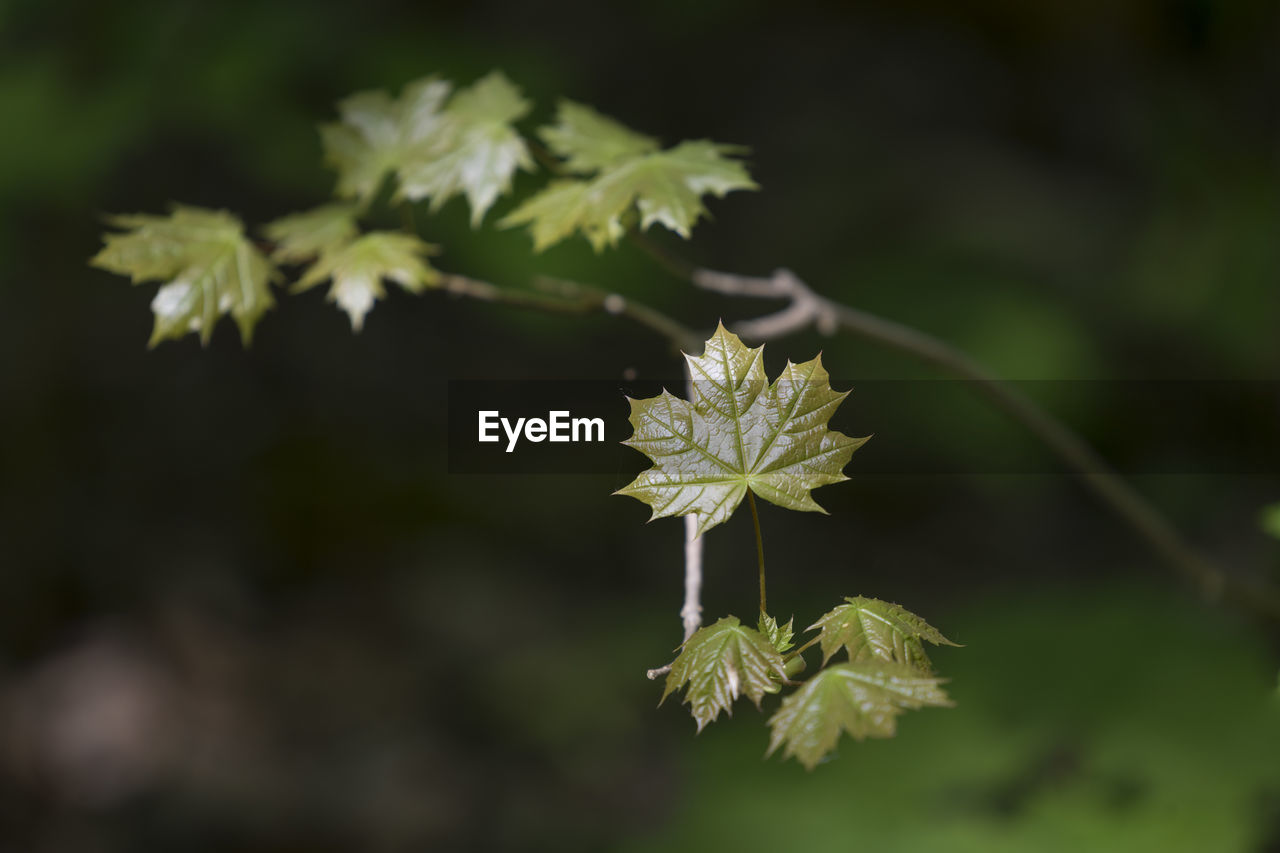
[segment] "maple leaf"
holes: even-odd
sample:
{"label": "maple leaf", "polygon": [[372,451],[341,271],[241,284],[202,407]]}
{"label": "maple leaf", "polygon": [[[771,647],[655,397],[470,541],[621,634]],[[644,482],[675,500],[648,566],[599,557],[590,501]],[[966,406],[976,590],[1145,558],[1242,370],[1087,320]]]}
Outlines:
{"label": "maple leaf", "polygon": [[263,228],[263,233],[276,245],[271,256],[273,260],[282,263],[299,263],[311,260],[323,253],[344,247],[354,239],[359,232],[359,227],[356,221],[356,208],[349,204],[329,204],[304,212],[285,216],[270,223]]}
{"label": "maple leaf", "polygon": [[848,393],[832,391],[820,356],[798,365],[789,362],[777,380],[769,384],[763,367],[762,347],[750,349],[720,324],[701,357],[686,356],[697,400],[689,402],[664,391],[659,397],[630,401],[633,436],[623,443],[642,452],[656,463],[614,494],[628,495],[651,505],[653,518],[678,515],[695,515],[699,534],[728,519],[750,489],[755,495],[788,509],[825,512],[811,497],[810,489],[849,479],[841,472],[855,450],[868,439],[849,437],[826,427],[832,414]]}
{"label": "maple leaf", "polygon": [[762,613],[759,618],[758,630],[770,639],[776,649],[780,653],[785,653],[795,645],[792,641],[794,635],[793,626],[794,619],[790,620],[784,625],[779,625],[774,617]]}
{"label": "maple leaf", "polygon": [[771,672],[785,678],[784,663],[772,640],[760,632],[743,626],[736,617],[728,616],[695,632],[684,644],[668,675],[662,700],[685,684],[689,684],[683,702],[689,704],[699,732],[708,723],[714,721],[722,710],[732,715],[731,705],[741,695],[746,695],[758,706],[764,694],[778,691],[778,685],[770,676]]}
{"label": "maple leaf", "polygon": [[169,216],[139,214],[108,216],[107,223],[126,231],[104,234],[104,248],[90,260],[91,265],[116,273],[130,276],[133,282],[163,281],[151,304],[155,320],[149,346],[196,331],[204,345],[208,343],[218,318],[229,313],[237,323],[243,343],[250,344],[255,324],[274,302],[269,283],[279,274],[245,236],[243,222],[226,211],[174,205]]}
{"label": "maple leaf", "polygon": [[367,203],[376,193],[385,175],[398,169],[403,162],[419,151],[428,151],[435,146],[438,133],[445,120],[441,110],[451,90],[451,84],[434,76],[407,83],[399,98],[393,98],[384,91],[367,91],[354,94],[339,102],[338,109],[342,121],[321,126],[321,135],[326,161],[338,171],[337,195]]}
{"label": "maple leaf", "polygon": [[339,173],[337,194],[366,203],[374,196],[387,172],[394,173],[399,184],[397,195],[413,201],[429,199],[433,211],[458,194],[467,196],[473,226],[478,224],[498,197],[509,190],[516,169],[533,169],[533,161],[522,138],[510,125],[529,112],[530,105],[501,72],[494,72],[450,96],[451,83],[433,77],[409,83],[397,100],[380,91],[359,93],[338,103],[342,122],[323,126],[321,132],[327,160]]}
{"label": "maple leaf", "polygon": [[436,249],[413,235],[391,232],[371,232],[361,236],[355,219],[356,211],[353,205],[333,204],[281,218],[265,226],[264,233],[277,244],[272,257],[279,262],[300,263],[314,260],[293,288],[293,292],[302,292],[332,279],[328,297],[349,315],[354,331],[361,331],[364,318],[376,300],[385,296],[384,279],[393,281],[411,292],[418,293],[438,282],[440,275],[423,260]]}
{"label": "maple leaf", "polygon": [[936,645],[957,646],[920,617],[897,605],[870,598],[846,598],[847,604],[838,606],[826,614],[807,630],[821,629],[820,646],[826,663],[840,648],[844,648],[853,663],[875,660],[900,663],[927,674],[933,671],[922,641],[927,641]]}
{"label": "maple leaf", "polygon": [[892,737],[896,730],[896,719],[903,711],[927,706],[946,707],[952,705],[936,678],[926,676],[906,665],[877,662],[835,665],[822,670],[782,701],[780,708],[768,721],[772,731],[768,755],[784,745],[783,757],[796,757],[808,770],[834,749],[842,731],[857,739]]}
{"label": "maple leaf", "polygon": [[412,201],[430,197],[432,211],[437,210],[452,196],[465,192],[472,213],[471,224],[476,227],[497,198],[511,189],[513,176],[518,169],[533,170],[533,162],[525,142],[510,125],[527,114],[531,106],[500,72],[493,72],[455,95],[450,101],[434,145],[417,149],[400,165],[401,193]]}
{"label": "maple leaf", "polygon": [[704,140],[688,141],[661,151],[656,141],[631,130],[583,105],[564,100],[559,107],[557,123],[538,132],[554,153],[563,158],[566,170],[585,176],[582,180],[556,181],[532,197],[498,223],[502,228],[529,224],[538,252],[580,230],[597,251],[615,244],[626,232],[626,223],[634,210],[638,214],[642,231],[657,222],[688,239],[692,227],[706,211],[701,197],[707,193],[720,197],[736,189],[758,189],[741,162],[730,157],[745,150]]}

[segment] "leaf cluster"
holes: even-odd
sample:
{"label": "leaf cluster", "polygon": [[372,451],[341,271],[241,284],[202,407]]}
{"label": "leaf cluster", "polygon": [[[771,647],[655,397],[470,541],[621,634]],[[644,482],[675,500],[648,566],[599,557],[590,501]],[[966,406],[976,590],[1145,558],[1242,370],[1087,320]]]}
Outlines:
{"label": "leaf cluster", "polygon": [[[833,391],[819,357],[799,365],[789,362],[779,378],[770,383],[763,367],[763,347],[749,348],[720,325],[701,357],[686,356],[694,389],[692,402],[665,392],[654,398],[630,401],[634,434],[626,443],[648,456],[655,464],[618,492],[650,504],[653,517],[694,516],[699,534],[728,519],[748,493],[789,509],[819,511],[810,490],[847,479],[842,469],[865,439],[852,439],[828,428],[829,419],[848,394]],[[762,611],[756,630],[742,626],[738,618],[730,615],[690,635],[671,666],[662,699],[682,689],[699,732],[744,695],[759,707],[764,695],[795,686],[768,721],[772,731],[768,752],[795,758],[810,769],[834,751],[842,733],[857,739],[894,736],[898,716],[908,710],[951,705],[923,645],[955,645],[920,617],[893,603],[853,596],[808,627],[818,635],[794,651],[792,626]],[[801,684],[790,679],[804,667],[802,651],[819,643],[823,668]],[[831,663],[843,651],[847,661]]]}
{"label": "leaf cluster", "polygon": [[461,89],[435,75],[411,82],[396,96],[381,90],[358,92],[337,103],[338,120],[319,127],[324,160],[335,171],[334,202],[282,217],[260,229],[271,245],[265,252],[252,241],[242,220],[226,211],[176,205],[168,216],[144,214],[107,217],[108,224],[122,230],[104,235],[105,245],[90,264],[139,282],[162,283],[151,305],[155,323],[150,345],[195,332],[207,344],[220,317],[231,315],[247,345],[261,316],[276,303],[270,284],[284,280],[280,266],[304,265],[290,292],[300,293],[329,281],[328,298],[347,314],[357,333],[376,301],[384,297],[388,280],[416,295],[441,283],[441,275],[426,260],[438,251],[410,228],[403,232],[364,228],[381,201],[410,209],[419,202],[434,214],[453,198],[466,198],[475,229],[500,198],[512,192],[516,172],[537,170],[535,153],[543,154],[554,180],[500,220],[500,227],[529,226],[536,251],[579,233],[598,250],[615,245],[629,228],[661,224],[687,239],[695,222],[707,213],[702,198],[756,187],[739,158],[744,149],[697,139],[666,148],[585,106],[562,100],[554,123],[536,131],[548,150],[516,126],[533,110],[533,103],[497,70]]}

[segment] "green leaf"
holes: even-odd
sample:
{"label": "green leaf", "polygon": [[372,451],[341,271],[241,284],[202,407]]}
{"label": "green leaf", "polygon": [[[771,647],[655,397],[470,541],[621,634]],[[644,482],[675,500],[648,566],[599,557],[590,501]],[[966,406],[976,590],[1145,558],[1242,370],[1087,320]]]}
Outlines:
{"label": "green leaf", "polygon": [[790,650],[794,645],[792,639],[794,635],[793,626],[794,619],[789,620],[785,625],[780,626],[775,618],[766,614],[761,614],[758,625],[758,630],[766,635],[779,653],[784,653]]}
{"label": "green leaf", "polygon": [[305,291],[327,280],[333,280],[327,297],[338,304],[350,317],[353,329],[360,332],[364,318],[376,300],[385,296],[384,279],[392,281],[411,292],[418,293],[438,283],[440,275],[423,260],[435,248],[415,236],[396,232],[370,232],[341,247],[324,252],[295,285],[294,292]]}
{"label": "green leaf", "polygon": [[668,674],[662,700],[688,683],[683,702],[689,704],[699,732],[708,723],[714,721],[722,710],[732,714],[731,705],[741,695],[746,695],[758,706],[764,694],[778,691],[778,684],[770,678],[771,672],[783,677],[784,664],[772,641],[760,632],[743,626],[736,617],[728,616],[695,632],[686,642]]}
{"label": "green leaf", "polygon": [[269,285],[279,274],[246,237],[242,222],[230,213],[194,207],[174,206],[169,217],[146,214],[109,216],[108,223],[126,231],[104,234],[105,246],[89,263],[114,273],[131,276],[133,282],[164,281],[151,304],[155,322],[149,345],[181,337],[190,332],[198,332],[202,343],[208,344],[218,318],[229,313],[237,323],[243,343],[250,344],[255,326],[263,313],[275,303]]}
{"label": "green leaf", "polygon": [[807,630],[821,629],[820,646],[826,663],[840,648],[844,648],[853,663],[878,660],[903,664],[926,674],[933,670],[922,641],[940,645],[957,646],[920,617],[897,605],[870,598],[846,598],[847,604],[838,606],[826,614]]}
{"label": "green leaf", "polygon": [[820,357],[798,365],[790,362],[776,381],[769,385],[763,366],[762,347],[751,349],[720,325],[701,357],[686,356],[697,400],[689,402],[664,391],[659,397],[630,401],[633,436],[624,443],[650,457],[655,464],[615,494],[629,495],[652,506],[652,518],[680,515],[695,515],[699,534],[728,519],[750,489],[754,494],[779,506],[795,510],[826,512],[811,498],[810,489],[848,479],[841,470],[865,438],[852,438],[827,428],[829,419],[848,392],[833,392]]}
{"label": "green leaf", "polygon": [[514,174],[520,168],[532,171],[534,164],[524,141],[510,125],[528,113],[530,105],[500,72],[493,72],[455,95],[448,105],[444,121],[432,146],[417,149],[400,165],[399,176],[402,195],[412,200],[431,198],[431,210],[436,211],[452,196],[465,193],[471,209],[471,225],[476,227],[500,195],[510,191]]}
{"label": "green leaf", "polygon": [[342,122],[321,126],[321,134],[326,160],[338,173],[337,195],[367,203],[375,195],[385,175],[396,170],[411,157],[432,150],[436,145],[440,130],[446,120],[441,111],[452,85],[433,76],[406,84],[398,100],[381,91],[365,91],[345,98],[337,105]]}
{"label": "green leaf", "polygon": [[779,709],[769,720],[772,733],[767,755],[784,746],[783,757],[796,757],[807,769],[812,769],[824,756],[833,751],[841,733],[846,732],[856,739],[892,737],[896,730],[896,717],[905,710],[933,706],[944,707],[952,704],[941,687],[938,679],[926,676],[906,666],[873,661],[831,666],[817,673],[800,688],[784,699]]}
{"label": "green leaf", "polygon": [[356,237],[360,230],[356,222],[356,207],[346,204],[330,204],[308,211],[287,216],[276,220],[264,227],[263,232],[276,245],[271,256],[274,261],[281,263],[299,263],[311,260],[322,254],[344,247]]}
{"label": "green leaf", "polygon": [[688,239],[693,225],[706,211],[701,198],[707,193],[720,197],[736,189],[757,189],[742,163],[730,157],[742,153],[743,149],[702,140],[684,142],[664,151],[657,150],[657,143],[584,106],[562,101],[556,124],[539,131],[552,151],[564,159],[565,170],[588,177],[580,181],[556,181],[518,207],[498,223],[502,228],[529,224],[538,251],[580,230],[597,251],[616,244],[626,230],[627,218],[632,211],[638,212],[641,230],[658,223]]}
{"label": "green leaf", "polygon": [[656,151],[659,147],[657,140],[638,133],[584,105],[563,99],[558,106],[556,124],[540,129],[539,134],[554,154],[564,159],[566,170],[580,174],[588,174],[611,166],[622,160]]}
{"label": "green leaf", "polygon": [[525,142],[510,125],[528,113],[531,105],[501,73],[495,71],[449,98],[450,83],[432,77],[410,83],[397,100],[379,91],[356,94],[338,104],[342,122],[321,127],[327,161],[339,171],[338,194],[366,203],[375,195],[386,173],[393,172],[399,183],[398,195],[414,201],[429,199],[434,212],[455,195],[466,195],[470,206],[472,226],[478,225],[497,198],[509,190],[517,168],[533,169],[533,162]]}

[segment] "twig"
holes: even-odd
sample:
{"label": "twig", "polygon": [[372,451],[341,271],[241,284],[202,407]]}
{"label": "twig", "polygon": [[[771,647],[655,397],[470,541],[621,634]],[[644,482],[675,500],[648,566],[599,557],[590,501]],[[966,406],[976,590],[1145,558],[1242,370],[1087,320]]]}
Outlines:
{"label": "twig", "polygon": [[909,354],[971,382],[989,402],[1035,435],[1075,472],[1100,501],[1136,532],[1159,556],[1212,601],[1227,596],[1243,606],[1280,619],[1280,593],[1268,585],[1251,584],[1232,577],[1190,545],[1154,507],[1113,470],[1087,442],[1016,389],[1001,381],[976,361],[938,339],[917,330],[822,297],[789,270],[780,269],[768,278],[737,275],[697,268],[688,277],[701,288],[732,296],[786,299],[790,304],[779,312],[734,326],[736,332],[757,340],[781,336],[812,326],[827,334],[843,330]]}

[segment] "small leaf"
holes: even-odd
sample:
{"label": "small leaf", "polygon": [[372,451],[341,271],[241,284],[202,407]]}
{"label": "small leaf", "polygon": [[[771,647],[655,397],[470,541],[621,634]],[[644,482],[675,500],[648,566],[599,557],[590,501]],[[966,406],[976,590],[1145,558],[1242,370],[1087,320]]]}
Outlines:
{"label": "small leaf", "polygon": [[741,695],[746,695],[758,706],[764,694],[778,691],[778,686],[770,677],[770,673],[785,674],[783,661],[770,639],[758,631],[743,626],[736,617],[728,616],[709,626],[703,627],[687,640],[668,674],[662,700],[688,683],[683,702],[689,704],[699,732],[708,723],[714,721],[722,710],[732,714],[731,705]]}
{"label": "small leaf", "polygon": [[870,598],[846,598],[847,604],[838,606],[826,614],[807,630],[821,629],[820,644],[825,664],[840,648],[844,647],[852,663],[876,660],[900,663],[927,674],[933,670],[922,641],[927,641],[936,645],[957,646],[918,616],[897,605]]}
{"label": "small leaf", "polygon": [[791,642],[794,635],[793,626],[794,619],[789,620],[785,625],[780,626],[775,618],[766,614],[761,614],[758,626],[760,632],[766,635],[779,653],[785,653],[795,645]]}
{"label": "small leaf", "polygon": [[653,152],[659,148],[657,140],[638,133],[584,105],[563,99],[558,106],[556,125],[541,128],[539,134],[553,152],[565,160],[565,168],[573,173],[587,174],[610,167],[621,160]]}
{"label": "small leaf", "polygon": [[493,72],[471,86],[456,93],[445,110],[445,119],[431,145],[417,148],[400,164],[399,173],[402,195],[412,200],[431,198],[431,210],[436,211],[453,195],[465,194],[471,209],[471,223],[474,228],[500,195],[509,192],[516,169],[533,170],[533,162],[524,141],[511,125],[530,111],[531,104],[522,98],[518,89],[499,72]]}
{"label": "small leaf", "polygon": [[812,769],[824,756],[833,751],[841,733],[846,732],[856,739],[892,737],[896,730],[896,717],[905,710],[933,706],[943,707],[952,705],[937,680],[902,665],[874,662],[835,665],[818,672],[800,688],[784,699],[779,709],[768,721],[773,731],[767,755],[784,746],[783,757],[796,757],[807,769]]}
{"label": "small leaf", "polygon": [[360,331],[364,318],[376,300],[385,296],[382,279],[391,280],[411,292],[418,293],[438,282],[439,274],[426,263],[424,258],[433,252],[433,247],[414,236],[395,232],[371,232],[343,246],[325,251],[296,284],[295,293],[304,291],[332,278],[328,298],[336,302],[349,315],[354,331]]}
{"label": "small leaf", "polygon": [[394,173],[399,183],[398,195],[414,201],[430,199],[433,212],[454,196],[464,193],[471,208],[473,226],[478,224],[500,194],[509,191],[515,170],[534,168],[526,144],[510,125],[528,112],[531,106],[500,72],[494,72],[450,97],[451,84],[433,77],[409,83],[398,99],[380,91],[358,93],[338,103],[342,121],[320,128],[327,161],[339,172],[337,195],[366,203],[373,198],[387,173]]}
{"label": "small leaf", "polygon": [[360,231],[355,220],[356,210],[354,206],[346,204],[330,204],[308,211],[291,215],[278,219],[264,227],[263,232],[276,245],[271,257],[278,263],[300,263],[343,247],[352,241]]}
{"label": "small leaf", "polygon": [[758,189],[741,162],[730,158],[744,149],[701,140],[684,142],[672,148],[659,152],[656,141],[633,131],[587,107],[566,101],[561,103],[556,124],[539,131],[554,153],[564,158],[567,171],[585,176],[581,181],[555,182],[526,201],[498,223],[502,228],[528,224],[535,240],[535,250],[540,250],[580,230],[597,251],[616,244],[626,230],[627,218],[638,211],[641,230],[659,223],[687,239],[694,224],[706,211],[701,197],[707,193],[720,197],[736,189]]}
{"label": "small leaf", "polygon": [[828,429],[828,420],[849,392],[835,393],[819,357],[799,365],[789,363],[777,380],[770,385],[763,367],[762,347],[750,349],[720,325],[701,357],[686,356],[697,400],[689,403],[665,391],[656,398],[630,401],[633,436],[624,443],[647,455],[656,464],[615,494],[628,495],[652,506],[652,518],[679,515],[695,515],[699,534],[728,519],[750,489],[755,495],[787,509],[824,512],[809,493],[812,489],[848,479],[841,470],[867,438],[852,438]]}
{"label": "small leaf", "polygon": [[398,100],[381,91],[361,92],[344,99],[337,105],[342,122],[321,126],[321,133],[326,161],[338,171],[337,195],[367,203],[376,193],[386,173],[395,171],[416,152],[433,148],[445,119],[441,111],[452,87],[448,82],[431,76],[407,84]]}
{"label": "small leaf", "polygon": [[131,277],[134,283],[156,280],[165,282],[150,305],[156,318],[149,346],[196,331],[206,345],[220,316],[230,314],[237,324],[244,344],[250,344],[255,324],[274,302],[269,283],[280,275],[245,236],[243,223],[229,212],[193,207],[175,206],[169,216],[139,214],[108,217],[108,223],[126,231],[104,234],[105,247],[89,262],[94,266]]}

